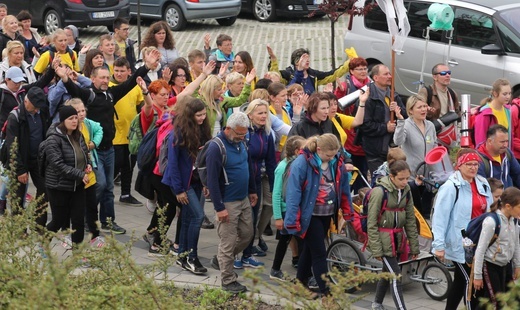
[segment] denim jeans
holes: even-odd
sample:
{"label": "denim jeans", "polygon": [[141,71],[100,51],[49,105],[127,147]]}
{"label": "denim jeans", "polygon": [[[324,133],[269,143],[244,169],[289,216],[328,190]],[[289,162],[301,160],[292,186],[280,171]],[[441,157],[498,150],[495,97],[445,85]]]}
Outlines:
{"label": "denim jeans", "polygon": [[96,190],[96,195],[100,204],[99,217],[101,223],[106,225],[108,217],[115,222],[114,196],[113,192],[114,186],[114,169],[115,163],[114,150],[113,147],[107,150],[97,150],[98,160],[98,167],[94,169],[97,181]]}
{"label": "denim jeans", "polygon": [[182,221],[180,234],[179,253],[183,253],[187,251],[191,251],[188,255],[189,258],[197,258],[197,250],[201,227],[204,217],[204,213],[199,201],[202,193],[202,189],[201,186],[192,186],[187,192],[189,203],[181,208],[182,217]]}

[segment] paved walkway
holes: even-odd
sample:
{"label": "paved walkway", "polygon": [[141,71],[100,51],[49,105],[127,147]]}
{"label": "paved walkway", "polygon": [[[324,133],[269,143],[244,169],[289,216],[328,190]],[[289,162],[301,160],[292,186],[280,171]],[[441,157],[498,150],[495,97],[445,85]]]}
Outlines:
{"label": "paved walkway", "polygon": [[[289,63],[290,54],[295,48],[305,47],[310,49],[311,55],[311,67],[321,70],[330,70],[330,24],[327,18],[316,19],[286,20],[275,23],[261,23],[249,18],[239,18],[233,27],[219,27],[215,21],[198,22],[189,24],[185,31],[174,33],[177,48],[182,56],[186,57],[189,51],[195,48],[202,49],[204,33],[211,33],[213,48],[216,36],[220,33],[225,33],[233,37],[234,52],[245,50],[250,52],[260,77],[267,71],[268,59],[266,48],[267,43],[271,46],[278,57],[281,68],[285,68]],[[126,235],[116,236],[117,240],[124,242],[128,242],[132,233],[140,238],[133,246],[133,255],[138,264],[147,264],[154,260],[147,256],[147,245],[140,237],[145,231],[152,215],[143,207],[124,206],[118,203],[120,187],[115,186],[116,206],[116,222],[128,230]],[[207,276],[195,276],[175,265],[169,268],[169,275],[178,285],[201,285],[220,286],[220,273],[210,267],[209,260],[217,251],[218,238],[215,230],[202,230],[200,235],[199,252],[201,263],[208,268]],[[445,303],[432,300],[426,294],[419,283],[412,283],[404,286],[404,297],[408,309],[444,309]],[[342,18],[336,25],[336,45],[337,65],[341,64],[345,58],[343,43],[344,32],[348,23],[348,18]],[[261,278],[273,284],[268,275],[272,262],[277,241],[272,237],[265,237],[269,250],[266,257],[260,259],[267,264]],[[107,30],[103,27],[93,27],[86,29],[81,29],[81,37],[84,43],[92,43],[97,46],[97,38]],[[356,304],[356,309],[369,309],[375,288],[375,284],[362,286],[362,291],[355,295],[369,294]],[[290,251],[281,269],[290,274],[295,276],[295,269],[290,266]],[[276,300],[275,293],[260,286],[260,291],[264,297]],[[387,294],[384,305],[389,309],[395,309],[391,296]],[[131,27],[130,37],[137,40],[137,27],[134,23]],[[207,214],[214,214],[211,203],[207,203],[205,207]],[[175,227],[171,227],[168,237],[174,239]],[[135,193],[133,194],[141,201],[146,201],[142,197]],[[245,285],[252,286],[248,281],[243,281]],[[238,270],[240,276],[243,271]]]}

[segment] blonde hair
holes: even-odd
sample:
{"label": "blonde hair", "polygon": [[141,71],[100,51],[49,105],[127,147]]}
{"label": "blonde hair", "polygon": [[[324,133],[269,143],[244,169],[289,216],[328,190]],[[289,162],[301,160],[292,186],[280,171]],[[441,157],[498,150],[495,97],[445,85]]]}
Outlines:
{"label": "blonde hair", "polygon": [[66,36],[66,32],[62,29],[60,28],[56,30],[55,31],[52,35],[51,42],[53,42],[54,43],[57,37],[60,35]]}
{"label": "blonde hair", "polygon": [[202,82],[200,86],[199,93],[201,98],[205,103],[207,107],[215,111],[218,111],[218,107],[215,101],[219,98],[214,98],[214,92],[218,89],[223,87],[224,83],[221,78],[215,75],[210,75]]}
{"label": "blonde hair", "polygon": [[[266,76],[270,79],[272,80],[273,76],[274,77],[278,78],[278,81],[277,82],[281,81],[282,77],[280,73],[276,71],[270,71],[266,73]],[[299,85],[298,83],[297,85]]]}
{"label": "blonde hair", "polygon": [[227,75],[226,79],[226,83],[227,85],[232,84],[239,80],[243,80],[246,78],[241,73],[235,72],[231,72],[231,73]]}
{"label": "blonde hair", "polygon": [[3,31],[5,34],[5,29],[6,29],[9,22],[16,21],[19,25],[19,22],[17,18],[13,15],[7,15],[3,18],[2,23]]}
{"label": "blonde hair", "polygon": [[261,99],[267,101],[269,101],[269,94],[267,90],[265,89],[255,89],[250,95],[248,99],[249,103],[250,102],[256,99]]}
{"label": "blonde hair", "polygon": [[22,48],[22,49],[25,53],[25,48],[24,44],[17,40],[12,40],[8,42],[7,43],[6,48],[7,54],[5,55],[9,55],[15,48]]}
{"label": "blonde hair", "polygon": [[267,101],[260,99],[256,99],[252,101],[251,101],[247,107],[247,108],[244,113],[248,115],[249,116],[256,108],[260,106],[264,106],[266,107],[267,115],[265,127],[265,132],[269,135],[271,132],[271,123],[269,115],[269,105]]}
{"label": "blonde hair", "polygon": [[411,95],[408,99],[406,103],[406,111],[409,112],[410,112],[417,103],[417,102],[421,101],[426,103],[426,99],[423,96],[419,95]]}
{"label": "blonde hair", "polygon": [[341,145],[338,139],[335,135],[330,133],[327,133],[320,136],[313,136],[307,139],[305,147],[313,153],[316,153],[318,147],[323,150],[332,151],[334,150],[339,151]]}
{"label": "blonde hair", "polygon": [[79,98],[72,98],[65,101],[64,105],[67,106],[74,106],[79,104],[83,104],[84,106],[84,102]]}

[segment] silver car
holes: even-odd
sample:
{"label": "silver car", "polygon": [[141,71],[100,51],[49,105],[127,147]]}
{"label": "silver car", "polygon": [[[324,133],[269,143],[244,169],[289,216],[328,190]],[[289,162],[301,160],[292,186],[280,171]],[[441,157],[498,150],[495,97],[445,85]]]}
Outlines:
{"label": "silver car", "polygon": [[[424,73],[424,81],[427,85],[432,83],[431,68],[438,63],[447,63],[452,69],[451,87],[460,94],[471,94],[472,104],[476,104],[490,92],[492,83],[498,78],[506,78],[511,82],[514,97],[520,96],[520,2],[516,0],[464,0],[460,1],[444,0],[404,0],[405,7],[407,8],[411,31],[403,46],[403,54],[396,56],[395,86],[398,92],[404,96],[418,91],[424,52],[426,48],[426,63]],[[354,46],[358,54],[367,59],[370,66],[380,63],[391,65],[390,38],[384,13],[377,7],[363,17],[354,17],[352,29],[346,33],[344,43],[346,47]],[[431,23],[427,17],[428,8],[434,3],[445,3],[452,7],[454,14],[452,43],[449,49],[449,31],[430,32],[430,40],[427,47],[425,38],[426,29]],[[364,0],[357,3],[363,6]],[[365,3],[376,2],[370,0]]]}
{"label": "silver car", "polygon": [[[204,19],[215,19],[221,26],[230,26],[234,24],[241,8],[241,4],[240,0],[140,0],[140,12],[141,18],[145,18],[158,20],[162,19],[170,26],[173,31],[179,31],[185,28],[188,21]],[[133,17],[137,16],[138,10],[138,5],[137,0],[130,0],[130,13]]]}

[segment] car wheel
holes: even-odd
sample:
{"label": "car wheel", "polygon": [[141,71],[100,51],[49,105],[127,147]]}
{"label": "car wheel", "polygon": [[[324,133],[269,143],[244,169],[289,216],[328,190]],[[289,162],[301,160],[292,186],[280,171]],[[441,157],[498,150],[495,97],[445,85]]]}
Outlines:
{"label": "car wheel", "polygon": [[166,23],[170,26],[172,31],[179,31],[185,28],[187,23],[187,21],[184,16],[182,10],[175,4],[171,4],[166,7],[166,8],[163,14],[163,18]]}
{"label": "car wheel", "polygon": [[253,13],[256,19],[262,22],[266,22],[275,20],[276,18],[276,9],[275,5],[274,0],[254,0],[253,5]]}
{"label": "car wheel", "polygon": [[48,35],[52,34],[53,33],[58,29],[63,27],[62,21],[60,16],[57,11],[51,9],[45,14],[44,21],[44,27],[47,34]]}
{"label": "car wheel", "polygon": [[215,20],[217,21],[219,25],[224,26],[232,26],[236,21],[237,17],[235,16],[236,17],[223,18]]}

